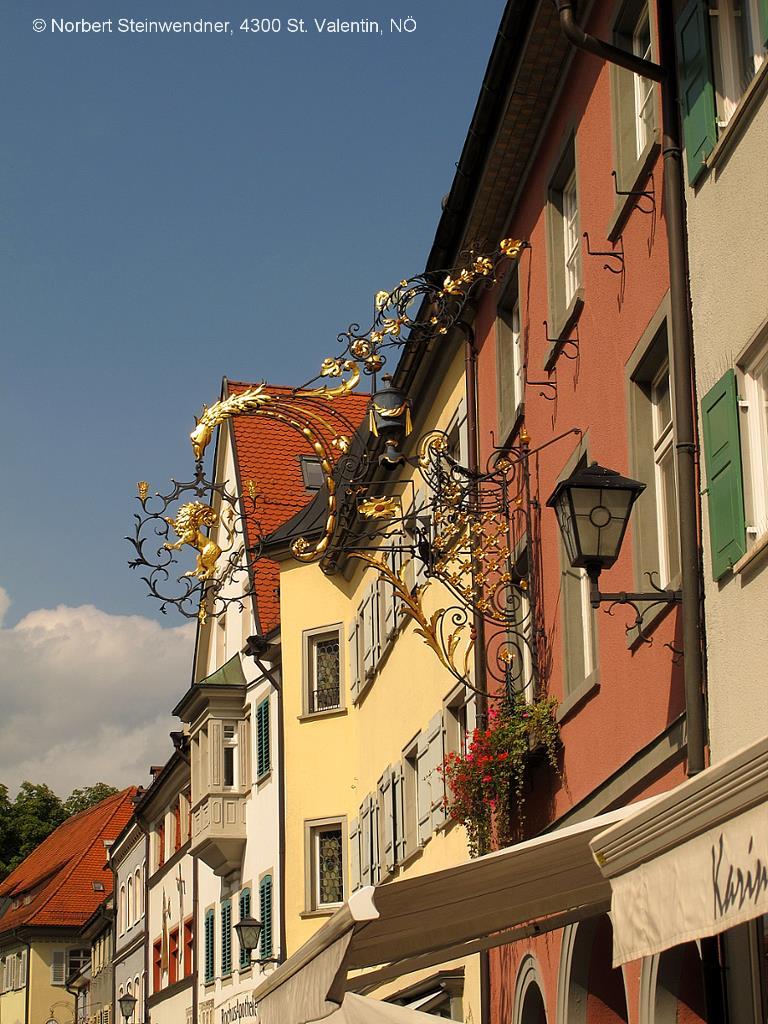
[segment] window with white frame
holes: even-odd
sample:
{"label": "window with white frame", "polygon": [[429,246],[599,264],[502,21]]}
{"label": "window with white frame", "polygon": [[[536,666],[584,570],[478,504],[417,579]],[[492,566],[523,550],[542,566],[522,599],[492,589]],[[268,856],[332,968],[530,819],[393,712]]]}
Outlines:
{"label": "window with white frame", "polygon": [[310,714],[337,709],[342,706],[341,680],[341,627],[336,627],[307,632],[305,636],[306,691],[305,712]]}
{"label": "window with white frame", "polygon": [[651,384],[653,438],[659,545],[660,586],[666,587],[680,575],[680,561],[678,535],[678,511],[674,447],[671,386],[668,362],[665,361]]}
{"label": "window with white frame", "polygon": [[504,654],[504,661],[507,667],[509,682],[513,690],[522,694],[528,702],[532,702],[534,695],[533,657],[532,646],[534,641],[532,615],[529,589],[530,557],[528,543],[522,543],[518,548],[512,567],[508,605],[512,618],[512,627],[508,634]]}
{"label": "window with white frame", "polygon": [[709,0],[708,8],[711,38],[717,111],[719,126],[724,127],[730,120],[742,96],[765,57],[765,51],[760,36],[759,0]]}
{"label": "window with white frame", "polygon": [[580,282],[579,241],[577,191],[575,168],[568,178],[562,189],[564,276],[565,286],[565,305],[569,305],[574,297]]}
{"label": "window with white frame", "polygon": [[67,976],[69,977],[80,971],[90,963],[91,953],[90,949],[76,948],[68,951],[67,958]]}
{"label": "window with white frame", "polygon": [[497,375],[498,421],[500,443],[504,443],[511,434],[521,416],[524,404],[524,353],[517,268],[514,268],[497,311],[496,324],[496,353]]}
{"label": "window with white frame", "polygon": [[[654,116],[653,98],[654,94],[654,84],[652,80],[634,74],[635,127],[636,139],[636,157],[642,156],[653,134]],[[649,62],[653,60],[650,21],[648,6],[644,5],[632,34],[632,48],[635,55]]]}
{"label": "window with white frame", "polygon": [[745,493],[746,541],[748,549],[768,530],[768,343],[764,343],[757,352],[746,361],[741,369],[740,377],[741,397],[739,403],[741,419],[742,457],[744,471]]}
{"label": "window with white frame", "polygon": [[133,882],[130,876],[127,881],[126,896],[126,928],[130,929],[133,922]]}

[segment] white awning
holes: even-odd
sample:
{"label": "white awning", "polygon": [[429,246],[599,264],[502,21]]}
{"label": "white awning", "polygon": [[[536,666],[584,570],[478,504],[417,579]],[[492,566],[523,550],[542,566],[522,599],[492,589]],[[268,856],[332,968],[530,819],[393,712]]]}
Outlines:
{"label": "white awning", "polygon": [[[590,840],[643,805],[637,804],[558,830],[517,845],[447,869],[359,890],[306,944],[270,975],[254,994],[259,1004],[260,1024],[303,1024],[327,1016],[340,1004],[347,989],[367,989],[388,979],[453,960],[527,936],[545,932],[609,909],[611,887],[594,860],[589,845]],[[348,971],[367,971],[348,980]]]}
{"label": "white awning", "polygon": [[709,768],[591,840],[594,855],[611,884],[615,966],[699,938],[714,935],[768,912],[768,737],[719,764]]}

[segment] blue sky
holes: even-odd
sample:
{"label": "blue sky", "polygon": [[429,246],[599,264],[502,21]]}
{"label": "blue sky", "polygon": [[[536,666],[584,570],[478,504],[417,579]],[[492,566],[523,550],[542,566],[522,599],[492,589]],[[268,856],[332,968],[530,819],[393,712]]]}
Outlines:
{"label": "blue sky", "polygon": [[[469,5],[452,0],[355,0],[17,0],[5,0],[0,18],[0,84],[4,159],[0,168],[0,304],[3,341],[2,408],[4,483],[0,584],[11,598],[7,624],[35,609],[89,603],[113,614],[157,615],[126,563],[135,481],[143,477],[159,488],[171,475],[187,479],[192,463],[187,435],[203,402],[217,398],[222,376],[292,384],[312,376],[324,356],[335,352],[337,331],[369,312],[373,292],[422,269],[473,110],[504,3],[498,0]],[[288,34],[287,17],[416,18],[417,29],[408,36]],[[117,34],[117,18],[201,17],[231,20],[234,36],[172,36]],[[112,35],[34,33],[32,20],[113,18]],[[281,16],[284,30],[278,35],[243,33],[236,28],[246,16]]]}

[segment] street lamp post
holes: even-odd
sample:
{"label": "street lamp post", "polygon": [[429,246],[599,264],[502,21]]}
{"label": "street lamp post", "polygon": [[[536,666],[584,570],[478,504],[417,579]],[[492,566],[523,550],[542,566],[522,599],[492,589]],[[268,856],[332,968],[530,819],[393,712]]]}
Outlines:
{"label": "street lamp post", "polygon": [[119,997],[118,1003],[119,1005],[121,1014],[125,1022],[127,1023],[133,1014],[136,1006],[137,1000],[130,992]]}

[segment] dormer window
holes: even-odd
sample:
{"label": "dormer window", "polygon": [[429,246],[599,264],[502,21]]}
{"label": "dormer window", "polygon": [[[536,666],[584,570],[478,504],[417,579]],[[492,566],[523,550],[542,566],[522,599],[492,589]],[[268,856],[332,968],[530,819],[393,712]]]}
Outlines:
{"label": "dormer window", "polygon": [[324,482],[324,475],[319,459],[315,457],[302,455],[299,460],[301,467],[304,484],[307,491],[314,492],[319,491]]}

